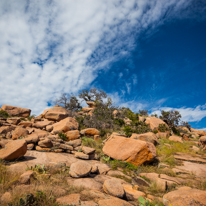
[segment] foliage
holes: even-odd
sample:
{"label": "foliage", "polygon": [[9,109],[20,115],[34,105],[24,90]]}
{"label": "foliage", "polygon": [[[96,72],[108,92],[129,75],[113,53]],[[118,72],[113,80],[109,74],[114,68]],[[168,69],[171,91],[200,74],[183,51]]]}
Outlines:
{"label": "foliage", "polygon": [[134,126],[130,126],[126,125],[123,130],[124,130],[126,136],[130,137],[132,134],[132,133],[141,134],[146,133],[151,131],[149,127],[150,126],[145,123],[140,121],[136,121],[135,125]]}
{"label": "foliage", "polygon": [[0,117],[5,118],[7,118],[11,116],[5,111],[4,110],[0,110]]}
{"label": "foliage", "polygon": [[191,126],[188,122],[184,121],[182,121],[181,124],[183,127],[187,127],[189,130],[190,132],[191,130]]}
{"label": "foliage", "polygon": [[59,138],[65,141],[67,141],[68,140],[66,134],[62,133],[58,133]]}
{"label": "foliage", "polygon": [[113,170],[116,170],[117,168],[121,168],[126,171],[138,171],[139,169],[140,168],[132,164],[125,161],[125,162],[117,160],[113,160],[109,158],[108,162],[106,162],[110,165]]}
{"label": "foliage", "polygon": [[93,148],[96,150],[95,153],[97,156],[99,160],[103,155],[102,150],[103,147],[102,140],[96,141],[91,138],[83,137],[82,138],[82,145],[85,146]]}
{"label": "foliage", "polygon": [[54,101],[55,103],[60,105],[67,109],[72,111],[76,111],[82,108],[78,100],[75,96],[64,93],[62,93],[60,97]]}
{"label": "foliage", "polygon": [[34,114],[32,115],[31,115],[28,117],[27,118],[30,122],[32,118],[36,117],[36,115]]}
{"label": "foliage", "polygon": [[169,130],[165,124],[159,124],[158,129],[160,132],[164,132]]}
{"label": "foliage", "polygon": [[132,124],[135,125],[137,121],[138,123],[139,119],[139,114],[137,113],[132,112],[129,108],[122,108],[122,112],[124,116],[125,116],[131,120],[132,120]]}
{"label": "foliage", "polygon": [[51,205],[56,206],[59,204],[55,203],[55,199],[54,196],[50,195],[48,198],[47,196],[44,192],[40,191],[38,191],[35,193],[35,197],[32,193],[28,194],[24,197],[19,199],[19,201],[17,205],[20,206],[28,206],[33,205],[31,206],[47,205]]}
{"label": "foliage", "polygon": [[132,179],[127,178],[126,176],[118,175],[112,175],[112,177],[118,178],[124,180],[125,182],[132,183]]}
{"label": "foliage", "polygon": [[95,88],[93,88],[89,90],[85,89],[87,90],[82,90],[79,95],[79,99],[80,98],[86,101],[92,101],[97,103],[98,102],[103,102],[103,98],[107,98],[107,95],[103,90]]}
{"label": "foliage", "polygon": [[158,115],[156,114],[151,114],[151,117],[155,117],[158,118]]}
{"label": "foliage", "polygon": [[132,135],[133,131],[131,127],[127,125],[126,125],[123,130],[124,131],[126,136],[129,137]]}
{"label": "foliage", "polygon": [[161,119],[167,123],[170,127],[173,127],[178,125],[181,117],[181,115],[177,110],[167,111],[162,110],[161,113],[160,119]]}
{"label": "foliage", "polygon": [[139,114],[143,116],[148,116],[148,110],[139,110]]}
{"label": "foliage", "polygon": [[156,134],[158,133],[158,130],[154,130],[153,133]]}
{"label": "foliage", "polygon": [[116,110],[116,107],[112,106],[112,102],[110,98],[109,99],[108,97],[107,102],[100,102],[96,103],[96,107],[93,113],[93,115],[86,115],[82,118],[77,118],[77,121],[81,124],[79,125],[84,126],[87,128],[95,128],[100,130],[103,129],[113,129],[116,127],[120,127],[119,125],[115,123],[115,121],[113,117],[113,111]]}
{"label": "foliage", "polygon": [[125,126],[125,123],[123,119],[118,119],[118,118],[114,120],[114,123],[120,126],[121,128],[124,124]]}
{"label": "foliage", "polygon": [[[141,195],[138,199],[139,203],[139,206],[151,206],[151,205],[148,199],[145,200]],[[154,205],[157,206],[159,205]]]}
{"label": "foliage", "polygon": [[76,116],[75,118],[79,124],[79,130],[85,129],[86,128],[84,124],[84,117],[82,116]]}
{"label": "foliage", "polygon": [[175,128],[177,127],[173,127],[171,128],[174,134],[178,136],[181,136],[180,133],[179,129]]}
{"label": "foliage", "polygon": [[33,168],[32,165],[29,169],[29,167],[26,168],[27,172],[28,170],[32,170],[39,173],[44,174],[46,173],[46,169],[44,163],[41,167],[41,165],[35,165]]}

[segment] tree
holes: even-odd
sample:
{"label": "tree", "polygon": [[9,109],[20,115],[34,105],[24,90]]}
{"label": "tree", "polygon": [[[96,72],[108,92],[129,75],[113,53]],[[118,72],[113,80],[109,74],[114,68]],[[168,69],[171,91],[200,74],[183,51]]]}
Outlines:
{"label": "tree", "polygon": [[78,100],[75,96],[64,93],[62,93],[59,99],[58,99],[54,101],[55,103],[60,105],[69,110],[74,111],[75,111],[82,108]]}
{"label": "tree", "polygon": [[148,114],[148,110],[139,110],[139,114],[143,116],[147,116]]}
{"label": "tree", "polygon": [[182,121],[181,124],[182,126],[186,127],[190,130],[191,130],[191,126],[188,122],[184,121]]}
{"label": "tree", "polygon": [[162,110],[161,113],[160,119],[161,119],[169,125],[167,126],[174,127],[178,125],[181,118],[181,115],[177,110],[167,111]]}
{"label": "tree", "polygon": [[80,98],[85,100],[86,101],[92,101],[97,103],[98,102],[102,102],[103,100],[103,98],[107,98],[107,95],[103,90],[95,88],[93,88],[89,90],[85,89],[87,90],[82,90],[82,92],[80,92],[79,97]]}

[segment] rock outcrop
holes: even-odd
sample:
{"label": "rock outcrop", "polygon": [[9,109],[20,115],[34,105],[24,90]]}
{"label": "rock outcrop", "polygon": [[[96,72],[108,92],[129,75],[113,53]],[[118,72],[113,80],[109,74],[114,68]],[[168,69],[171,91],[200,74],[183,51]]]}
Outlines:
{"label": "rock outcrop", "polygon": [[7,112],[10,116],[15,116],[22,117],[26,118],[26,117],[30,116],[31,110],[29,109],[24,108],[20,107],[18,107],[7,105],[3,105],[1,108],[1,110],[3,110]]}
{"label": "rock outcrop", "polygon": [[25,140],[14,140],[16,141],[11,141],[5,145],[5,148],[1,149],[0,150],[0,159],[10,161],[8,160],[13,160],[24,156],[27,150],[27,144]]}
{"label": "rock outcrop", "polygon": [[137,166],[138,166],[144,163],[150,162],[154,160],[156,156],[156,150],[155,146],[151,143],[149,143],[144,141],[127,138],[122,137],[118,136],[113,136],[113,138],[108,140],[105,144],[103,148],[103,152],[107,155],[114,159],[124,161],[126,161]]}
{"label": "rock outcrop", "polygon": [[45,119],[57,121],[59,121],[67,117],[71,116],[71,111],[68,110],[58,105],[55,105],[54,107],[44,110],[43,114],[42,115]]}

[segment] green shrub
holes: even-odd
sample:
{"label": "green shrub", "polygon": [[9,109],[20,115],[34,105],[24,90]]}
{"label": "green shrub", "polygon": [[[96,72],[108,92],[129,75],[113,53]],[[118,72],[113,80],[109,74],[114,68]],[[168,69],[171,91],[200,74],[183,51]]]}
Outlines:
{"label": "green shrub", "polygon": [[114,123],[120,126],[121,128],[124,124],[125,126],[125,123],[123,119],[116,119],[115,118]]}
{"label": "green shrub", "polygon": [[172,130],[175,135],[180,136],[181,136],[180,133],[180,132],[176,127],[172,127]]}
{"label": "green shrub", "polygon": [[133,131],[131,127],[127,125],[126,125],[123,130],[124,130],[126,136],[129,137],[132,135]]}
{"label": "green shrub", "polygon": [[32,115],[31,115],[28,117],[27,118],[30,122],[32,118],[36,117],[36,115],[34,114]]}
{"label": "green shrub", "polygon": [[59,133],[58,135],[60,139],[65,140],[63,141],[67,141],[68,140],[66,134],[62,133]]}
{"label": "green shrub", "polygon": [[0,117],[5,118],[7,118],[11,116],[5,111],[4,110],[0,110]]}
{"label": "green shrub", "polygon": [[[151,204],[150,201],[148,199],[144,199],[141,195],[138,199],[139,203],[139,206],[153,206],[152,202]],[[157,205],[155,204],[155,206],[159,206]]]}
{"label": "green shrub", "polygon": [[158,133],[158,130],[154,130],[153,133],[156,134]]}
{"label": "green shrub", "polygon": [[80,130],[87,128],[85,127],[83,121],[84,123],[84,117],[80,116],[76,117],[76,119],[79,124],[79,130]]}
{"label": "green shrub", "polygon": [[161,133],[162,132],[168,131],[168,129],[166,125],[164,124],[159,124],[158,129]]}

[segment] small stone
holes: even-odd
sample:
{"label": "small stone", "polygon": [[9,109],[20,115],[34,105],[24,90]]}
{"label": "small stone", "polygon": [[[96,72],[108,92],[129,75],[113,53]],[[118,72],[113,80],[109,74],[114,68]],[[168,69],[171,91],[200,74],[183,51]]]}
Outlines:
{"label": "small stone", "polygon": [[69,173],[70,175],[71,176],[77,178],[81,177],[85,177],[89,175],[91,171],[92,168],[90,164],[84,161],[77,161],[79,162],[72,163],[70,169]]}
{"label": "small stone", "polygon": [[71,150],[72,152],[73,148],[73,147],[69,145],[65,144],[60,144],[59,148],[62,149],[67,150]]}
{"label": "small stone", "polygon": [[30,180],[31,178],[34,174],[35,173],[31,170],[30,170],[26,172],[21,175],[19,180],[20,184],[30,184]]}
{"label": "small stone", "polygon": [[94,135],[94,140],[97,141],[101,140],[101,139],[100,135]]}
{"label": "small stone", "polygon": [[1,200],[1,202],[4,204],[6,204],[12,201],[12,197],[10,192],[6,192],[2,195]]}
{"label": "small stone", "polygon": [[113,196],[120,198],[123,198],[124,194],[125,194],[124,189],[120,182],[114,179],[108,179],[107,181],[106,179],[103,185],[103,188],[106,193]]}
{"label": "small stone", "polygon": [[89,155],[85,154],[82,152],[75,152],[75,157],[78,158],[88,160],[89,159]]}
{"label": "small stone", "polygon": [[83,152],[88,155],[92,154],[96,151],[94,150],[96,149],[88,147],[84,146],[83,145],[82,150]]}
{"label": "small stone", "polygon": [[74,140],[64,143],[71,146],[75,148],[76,147],[80,146],[82,142],[81,139],[78,139]]}
{"label": "small stone", "polygon": [[43,148],[39,146],[36,146],[36,150],[39,151],[45,151],[50,152],[52,150],[49,148]]}
{"label": "small stone", "polygon": [[32,150],[34,148],[34,144],[32,143],[28,144],[27,145],[27,150]]}
{"label": "small stone", "polygon": [[45,148],[49,148],[53,147],[53,145],[51,141],[52,140],[46,139],[45,140],[39,141],[38,144],[40,147]]}

